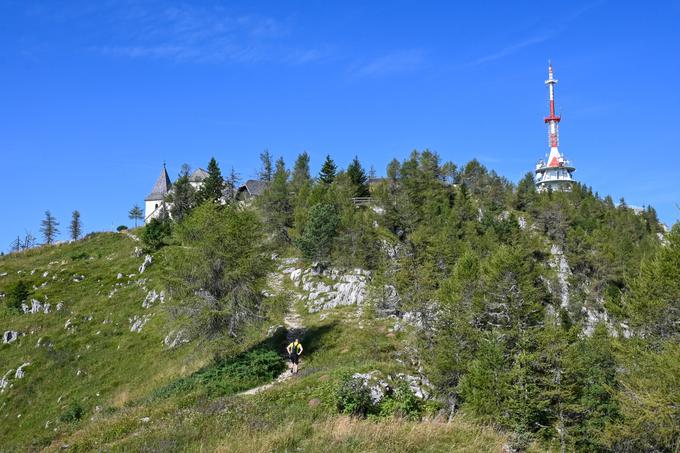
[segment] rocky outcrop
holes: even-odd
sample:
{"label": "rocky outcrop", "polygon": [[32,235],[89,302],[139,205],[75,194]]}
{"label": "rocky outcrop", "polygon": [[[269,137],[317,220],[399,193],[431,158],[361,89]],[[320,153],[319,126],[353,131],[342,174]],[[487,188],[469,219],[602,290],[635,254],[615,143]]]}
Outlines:
{"label": "rocky outcrop", "polygon": [[368,283],[370,276],[370,272],[362,269],[354,269],[346,272],[336,268],[322,270],[315,268],[302,269],[294,268],[283,269],[283,273],[288,273],[294,284],[305,293],[299,297],[304,300],[310,312],[314,313],[323,310],[348,305],[362,305],[368,297]]}
{"label": "rocky outcrop", "polygon": [[139,274],[144,273],[145,270],[151,265],[153,261],[153,257],[150,255],[145,255],[143,263],[140,265],[139,270]]}
{"label": "rocky outcrop", "polygon": [[549,263],[551,268],[555,269],[557,275],[558,289],[558,295],[560,299],[560,308],[567,309],[569,306],[569,278],[572,274],[567,261],[561,248],[554,244],[551,247],[551,253],[552,257]]}
{"label": "rocky outcrop", "polygon": [[355,373],[351,378],[361,382],[361,385],[369,389],[371,401],[374,405],[379,403],[387,396],[393,393],[394,389],[402,382],[406,384],[411,392],[419,399],[428,400],[433,393],[433,387],[429,380],[423,376],[416,376],[403,373],[398,373],[395,375],[388,375],[385,379],[380,371],[375,370],[367,373]]}
{"label": "rocky outcrop", "polygon": [[3,335],[3,344],[9,344],[14,342],[22,335],[20,332],[14,331],[8,330],[10,331],[5,331]]}
{"label": "rocky outcrop", "polygon": [[158,292],[152,289],[152,290],[148,292],[143,302],[142,303],[142,307],[146,309],[151,308],[158,300],[162,305],[165,301],[165,292],[163,291]]}
{"label": "rocky outcrop", "polygon": [[30,308],[27,304],[22,304],[21,306],[23,313],[28,313],[32,314],[41,313],[41,312],[47,314],[50,312],[51,304],[47,303],[42,303],[36,299],[32,299]]}

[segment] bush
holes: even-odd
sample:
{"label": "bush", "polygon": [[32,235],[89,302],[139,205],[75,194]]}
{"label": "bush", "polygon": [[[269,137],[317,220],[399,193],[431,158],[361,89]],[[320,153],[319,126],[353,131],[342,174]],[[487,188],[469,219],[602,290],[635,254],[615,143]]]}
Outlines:
{"label": "bush", "polygon": [[172,230],[169,221],[162,221],[154,218],[147,224],[142,233],[141,237],[145,250],[149,252],[157,251],[165,245],[171,234]]}
{"label": "bush", "polygon": [[339,412],[352,415],[364,417],[375,409],[371,399],[370,390],[367,386],[363,385],[363,380],[347,376],[341,381],[336,393],[337,408]]}
{"label": "bush", "polygon": [[128,230],[128,227],[125,225],[120,225],[115,229],[119,232],[126,230]]}
{"label": "bush", "polygon": [[87,259],[91,256],[88,253],[84,252],[81,251],[81,252],[74,253],[70,255],[70,258],[74,261],[75,261]]}
{"label": "bush", "polygon": [[389,416],[394,415],[410,419],[419,419],[422,411],[422,404],[410,388],[407,382],[400,381],[397,386],[393,394],[384,399],[381,403],[380,408],[380,415],[385,416]]}
{"label": "bush", "polygon": [[27,300],[30,295],[29,285],[22,280],[18,280],[13,286],[12,284],[6,294],[6,303],[8,308],[15,310],[20,310],[23,302]]}
{"label": "bush", "polygon": [[77,402],[73,401],[65,410],[60,416],[60,421],[67,423],[74,423],[80,420],[84,414],[84,410],[82,406]]}

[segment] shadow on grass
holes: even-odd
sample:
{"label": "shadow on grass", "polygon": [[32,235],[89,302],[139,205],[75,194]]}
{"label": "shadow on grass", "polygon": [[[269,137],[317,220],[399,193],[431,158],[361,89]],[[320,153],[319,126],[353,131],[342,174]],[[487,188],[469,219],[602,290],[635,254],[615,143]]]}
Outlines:
{"label": "shadow on grass", "polygon": [[[218,360],[198,370],[190,375],[176,380],[152,392],[145,400],[147,402],[196,391],[204,393],[210,396],[229,396],[270,382],[277,378],[286,368],[286,359],[287,333],[286,329],[281,329],[272,336],[265,339],[246,350],[234,356]],[[315,328],[307,329],[304,333],[302,340],[306,356],[313,354],[323,342],[322,338],[335,327],[335,322]]]}

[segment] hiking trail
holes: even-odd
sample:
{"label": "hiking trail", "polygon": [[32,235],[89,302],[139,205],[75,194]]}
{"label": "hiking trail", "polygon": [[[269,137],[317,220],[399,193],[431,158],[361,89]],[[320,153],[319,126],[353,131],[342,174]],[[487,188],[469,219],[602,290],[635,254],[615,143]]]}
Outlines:
{"label": "hiking trail", "polygon": [[[304,327],[302,323],[302,320],[293,303],[291,303],[289,310],[284,319],[284,324],[287,331],[286,342],[287,344],[292,342],[297,338],[301,338],[304,333]],[[288,360],[286,360],[287,369],[276,378],[273,382],[256,387],[253,388],[240,393],[238,395],[255,395],[291,378],[293,376],[292,371],[292,363]]]}

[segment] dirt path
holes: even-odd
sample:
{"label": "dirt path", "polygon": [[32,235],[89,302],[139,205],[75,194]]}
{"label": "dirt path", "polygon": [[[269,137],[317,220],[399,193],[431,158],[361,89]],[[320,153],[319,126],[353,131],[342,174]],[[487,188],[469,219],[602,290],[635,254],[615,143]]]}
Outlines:
{"label": "dirt path", "polygon": [[[304,327],[302,324],[302,320],[292,303],[288,312],[284,318],[284,324],[287,331],[287,343],[289,343],[300,337],[304,334]],[[277,379],[273,382],[241,392],[239,395],[255,395],[291,378],[293,376],[292,371],[292,363],[287,360],[287,369],[277,377]]]}

